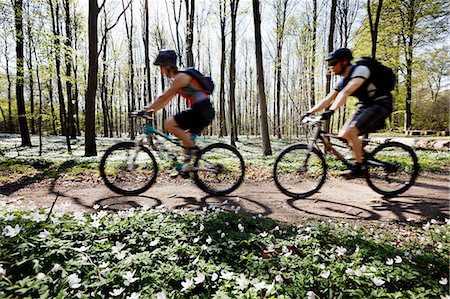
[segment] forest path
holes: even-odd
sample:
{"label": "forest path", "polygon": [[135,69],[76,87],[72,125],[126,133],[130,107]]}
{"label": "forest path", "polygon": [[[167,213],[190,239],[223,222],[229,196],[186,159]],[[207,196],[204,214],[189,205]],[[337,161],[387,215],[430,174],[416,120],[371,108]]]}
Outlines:
{"label": "forest path", "polygon": [[101,182],[77,182],[59,179],[55,181],[43,181],[18,188],[8,190],[3,187],[0,191],[0,201],[25,207],[33,203],[39,207],[51,207],[57,197],[56,206],[72,203],[67,209],[74,210],[93,211],[93,205],[98,204],[112,210],[124,209],[145,205],[153,207],[162,205],[178,209],[183,208],[191,210],[198,210],[209,204],[229,210],[239,205],[242,211],[254,214],[261,214],[282,222],[295,222],[304,218],[314,218],[325,219],[329,218],[363,220],[398,221],[422,221],[428,219],[450,217],[449,198],[449,177],[444,174],[424,174],[418,178],[416,185],[400,196],[393,198],[384,198],[370,189],[364,180],[360,179],[347,181],[336,177],[328,178],[320,192],[306,199],[294,200],[280,193],[272,181],[255,182],[248,181],[228,196],[209,196],[196,187],[191,180],[174,179],[170,180],[161,178],[146,192],[138,196],[121,196],[111,191]]}

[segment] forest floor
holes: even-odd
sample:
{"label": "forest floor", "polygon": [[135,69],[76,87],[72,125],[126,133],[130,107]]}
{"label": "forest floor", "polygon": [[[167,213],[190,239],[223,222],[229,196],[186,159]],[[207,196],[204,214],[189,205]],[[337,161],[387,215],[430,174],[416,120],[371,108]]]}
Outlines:
{"label": "forest floor", "polygon": [[320,192],[306,199],[294,200],[280,193],[272,181],[247,181],[229,196],[209,196],[196,187],[191,180],[160,178],[148,191],[138,196],[121,196],[111,191],[101,182],[97,180],[82,181],[82,180],[48,179],[20,187],[16,185],[4,186],[0,188],[0,200],[23,207],[34,205],[41,207],[50,207],[54,204],[68,206],[68,210],[93,211],[96,204],[110,210],[119,210],[146,205],[153,207],[162,205],[178,209],[201,210],[204,206],[211,205],[230,210],[240,205],[242,211],[257,215],[260,214],[284,223],[313,218],[321,219],[332,218],[355,220],[405,221],[420,222],[432,219],[449,218],[450,213],[449,202],[448,176],[441,174],[424,174],[418,178],[415,186],[400,196],[392,198],[386,198],[372,191],[363,179],[347,180],[333,177],[328,179]]}

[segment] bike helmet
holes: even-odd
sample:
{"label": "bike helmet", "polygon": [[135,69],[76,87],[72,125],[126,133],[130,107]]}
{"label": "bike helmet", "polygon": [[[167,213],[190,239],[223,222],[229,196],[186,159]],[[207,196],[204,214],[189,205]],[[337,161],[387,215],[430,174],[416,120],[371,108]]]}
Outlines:
{"label": "bike helmet", "polygon": [[160,50],[156,58],[153,63],[153,65],[159,66],[164,65],[174,65],[175,67],[177,60],[177,55],[175,51],[174,50],[170,50],[165,49],[161,50]]}
{"label": "bike helmet", "polygon": [[328,58],[327,56],[326,61],[336,60],[343,61],[341,60],[346,60],[350,61],[354,58],[353,57],[351,50],[347,48],[339,48],[333,52],[329,53]]}

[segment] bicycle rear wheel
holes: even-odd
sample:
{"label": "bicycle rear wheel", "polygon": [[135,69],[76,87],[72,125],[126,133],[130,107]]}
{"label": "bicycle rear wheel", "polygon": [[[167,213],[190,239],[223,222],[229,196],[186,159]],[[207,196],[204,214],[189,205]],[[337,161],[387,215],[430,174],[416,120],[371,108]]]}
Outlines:
{"label": "bicycle rear wheel", "polygon": [[377,147],[370,153],[366,159],[367,169],[367,174],[366,179],[369,186],[376,192],[383,195],[390,196],[398,195],[406,191],[414,184],[419,172],[419,166],[417,157],[412,148],[404,144],[396,142],[388,142]]}
{"label": "bicycle rear wheel", "polygon": [[295,198],[304,198],[315,193],[321,188],[325,181],[327,168],[325,160],[321,152],[315,148],[310,153],[310,155],[307,160],[308,152],[308,148],[306,144],[295,144],[282,151],[276,159],[273,172],[275,184],[281,192],[288,196]]}
{"label": "bicycle rear wheel", "polygon": [[200,151],[194,163],[193,169],[192,171],[194,175],[193,178],[196,185],[205,192],[212,195],[225,195],[237,189],[244,179],[245,167],[244,161],[240,153],[233,147],[230,145],[219,143],[209,145]]}
{"label": "bicycle rear wheel", "polygon": [[100,173],[103,180],[108,188],[117,193],[124,195],[137,195],[149,189],[156,180],[158,170],[156,161],[153,155],[149,149],[141,145],[137,152],[135,143],[131,142],[123,142],[114,145],[107,150],[103,156],[100,163]]}

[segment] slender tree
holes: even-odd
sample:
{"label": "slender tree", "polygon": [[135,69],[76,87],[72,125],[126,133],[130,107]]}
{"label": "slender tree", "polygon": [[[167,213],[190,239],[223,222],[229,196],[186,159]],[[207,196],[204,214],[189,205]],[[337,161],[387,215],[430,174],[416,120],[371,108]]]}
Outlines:
{"label": "slender tree", "polygon": [[183,0],[185,1],[186,11],[187,31],[186,36],[186,66],[191,67],[195,66],[194,65],[193,47],[194,37],[194,30],[195,8],[195,0]]}
{"label": "slender tree", "polygon": [[378,4],[377,6],[375,20],[373,20],[372,12],[372,8],[371,1],[367,0],[367,9],[370,28],[371,39],[372,47],[371,54],[372,58],[376,58],[377,42],[378,34],[379,20],[380,22],[381,13],[383,2],[383,0],[378,0]]}
{"label": "slender tree", "polygon": [[14,5],[15,24],[16,40],[16,98],[18,110],[18,115],[22,146],[31,146],[31,143],[26,116],[24,96],[24,50],[23,17],[23,5],[22,0],[15,0]]}
{"label": "slender tree", "polygon": [[231,47],[229,75],[229,83],[230,87],[229,96],[229,110],[230,132],[230,136],[231,143],[234,147],[238,138],[237,133],[238,131],[236,117],[236,97],[235,93],[236,83],[236,24],[238,8],[239,4],[239,0],[230,0],[231,22]]}
{"label": "slender tree", "polygon": [[219,0],[219,9],[220,23],[221,49],[220,72],[220,76],[219,99],[219,125],[220,127],[219,136],[223,136],[227,135],[226,117],[225,108],[225,77],[226,55],[226,38],[225,34],[226,26],[226,7],[225,0]]}
{"label": "slender tree", "polygon": [[264,73],[262,57],[261,33],[261,29],[260,27],[261,21],[259,5],[260,5],[259,0],[252,0],[253,10],[254,27],[255,37],[255,51],[256,61],[257,75],[258,95],[260,110],[260,120],[261,132],[263,144],[263,156],[271,155],[272,153],[270,141],[268,124],[267,113],[267,107],[265,91],[264,82]]}

